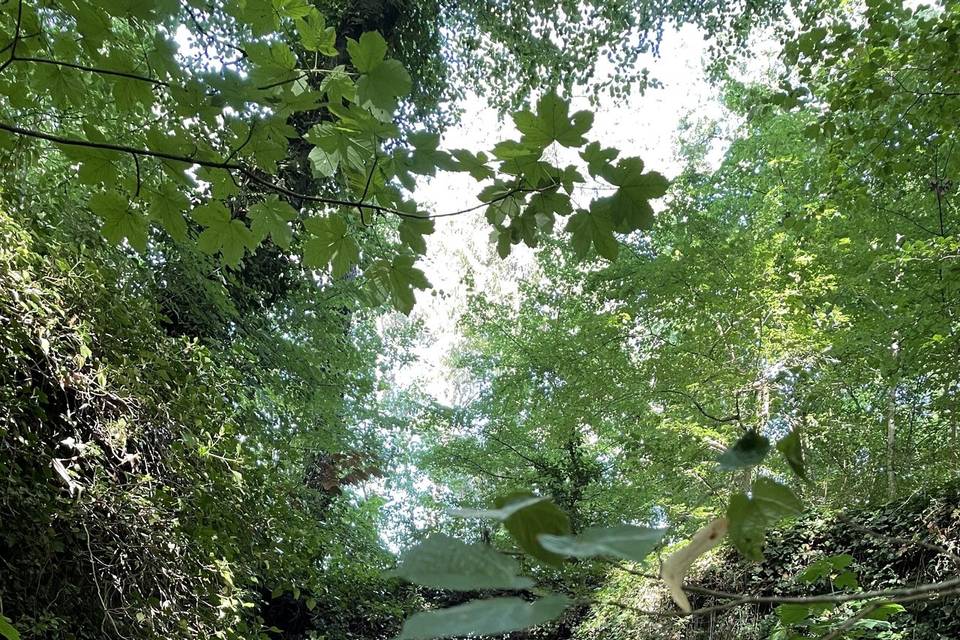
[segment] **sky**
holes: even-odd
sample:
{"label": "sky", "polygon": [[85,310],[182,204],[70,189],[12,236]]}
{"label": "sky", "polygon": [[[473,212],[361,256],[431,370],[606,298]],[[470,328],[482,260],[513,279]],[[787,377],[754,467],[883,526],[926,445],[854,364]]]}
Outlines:
{"label": "sky", "polygon": [[[519,280],[534,273],[533,253],[523,245],[515,245],[511,256],[503,262],[496,257],[489,239],[490,228],[481,209],[471,214],[436,220],[436,232],[428,238],[428,254],[423,266],[438,295],[419,295],[413,317],[423,323],[424,332],[417,350],[417,362],[398,373],[398,384],[416,386],[444,404],[458,403],[457,377],[444,362],[461,337],[455,323],[464,309],[465,297],[461,279],[471,269],[478,288],[513,297]],[[681,167],[675,153],[678,128],[685,117],[715,120],[725,115],[715,87],[708,84],[703,73],[706,44],[696,28],[666,30],[658,59],[648,54],[637,63],[650,67],[663,86],[615,103],[609,100],[593,109],[584,97],[573,97],[570,110],[589,109],[595,111],[594,125],[587,138],[620,150],[622,156],[641,156],[648,170],[658,171],[668,177],[676,176]],[[496,112],[475,96],[466,99],[461,124],[447,131],[442,139],[443,148],[489,149],[499,140],[519,138],[511,120],[499,120]],[[474,180],[464,173],[441,173],[417,186],[417,201],[433,212],[449,211],[476,205],[479,188]],[[718,147],[708,161],[717,162],[723,149]]]}

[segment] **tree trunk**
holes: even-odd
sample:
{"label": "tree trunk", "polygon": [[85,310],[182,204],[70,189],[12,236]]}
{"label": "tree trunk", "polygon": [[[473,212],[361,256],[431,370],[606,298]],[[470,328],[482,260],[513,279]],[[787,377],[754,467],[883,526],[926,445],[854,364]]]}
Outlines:
{"label": "tree trunk", "polygon": [[887,488],[888,500],[896,497],[896,398],[900,375],[900,350],[896,337],[891,345],[891,353],[894,360],[887,391],[887,399],[885,413],[886,439],[886,458]]}

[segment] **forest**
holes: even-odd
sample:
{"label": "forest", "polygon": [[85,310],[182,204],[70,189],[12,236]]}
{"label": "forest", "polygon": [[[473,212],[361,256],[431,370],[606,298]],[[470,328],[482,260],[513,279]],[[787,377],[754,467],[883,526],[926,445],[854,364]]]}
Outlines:
{"label": "forest", "polygon": [[960,640],[960,210],[960,3],[875,0],[0,0],[0,640],[419,640],[485,637],[520,640]]}

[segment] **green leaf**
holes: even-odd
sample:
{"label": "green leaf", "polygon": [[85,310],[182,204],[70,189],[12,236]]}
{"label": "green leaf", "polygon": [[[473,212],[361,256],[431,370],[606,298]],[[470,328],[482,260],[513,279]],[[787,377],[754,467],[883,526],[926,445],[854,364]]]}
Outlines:
{"label": "green leaf", "polygon": [[794,473],[803,480],[807,480],[803,454],[802,443],[799,432],[795,428],[786,436],[776,443],[776,447],[781,453]]}
{"label": "green leaf", "polygon": [[223,204],[217,201],[212,201],[194,209],[192,215],[196,221],[205,227],[198,238],[197,245],[200,250],[211,255],[220,253],[222,262],[229,266],[238,266],[244,255],[246,250],[253,250],[257,243],[253,234],[241,220],[232,219],[229,211]]}
{"label": "green leaf", "polygon": [[493,509],[452,509],[448,511],[451,516],[465,518],[474,518],[493,519],[501,521],[505,520],[518,511],[541,502],[549,501],[549,498],[524,493],[524,497],[504,503],[503,506]]}
{"label": "green leaf", "polygon": [[297,76],[296,66],[297,62],[295,55],[287,44],[280,42],[266,43],[260,42],[247,45],[246,49],[248,57],[253,66],[250,73],[251,80],[258,86],[271,85],[293,79]]}
{"label": "green leaf", "polygon": [[449,608],[418,613],[407,619],[397,640],[426,640],[454,636],[479,636],[503,634],[543,624],[559,617],[571,603],[566,597],[555,595],[548,595],[532,603],[516,598],[495,598],[476,601]]}
{"label": "green leaf", "polygon": [[147,222],[143,216],[131,210],[127,199],[117,192],[100,192],[92,196],[88,203],[89,208],[103,220],[102,233],[110,241],[119,244],[126,238],[131,246],[142,253],[146,251],[147,241]]}
{"label": "green leaf", "polygon": [[654,212],[648,201],[661,197],[666,193],[669,183],[661,174],[654,172],[643,173],[644,164],[641,158],[632,157],[621,160],[615,167],[609,166],[602,170],[602,177],[612,184],[619,187],[613,196],[602,199],[608,206],[615,230],[626,234],[636,230],[652,228]]}
{"label": "green leaf", "polygon": [[811,612],[809,605],[797,604],[783,604],[776,607],[775,611],[781,623],[785,625],[792,625],[807,619]]}
{"label": "green leaf", "polygon": [[20,635],[16,628],[12,625],[12,621],[8,618],[0,614],[0,634],[7,640],[20,640]]}
{"label": "green leaf", "polygon": [[416,256],[408,255],[398,255],[392,261],[380,260],[374,263],[366,272],[368,277],[391,301],[394,307],[399,311],[408,315],[412,311],[415,301],[414,289],[424,290],[431,286],[423,272],[419,269],[413,266],[416,261]]}
{"label": "green leaf", "polygon": [[335,47],[336,34],[334,28],[326,26],[323,15],[318,12],[311,12],[295,22],[302,46],[309,51],[315,51],[327,56],[336,56],[338,52]]}
{"label": "green leaf", "polygon": [[902,605],[894,603],[889,603],[887,604],[879,605],[863,617],[863,619],[878,620],[886,620],[896,614],[905,612],[906,610]]}
{"label": "green leaf", "polygon": [[534,584],[531,579],[517,575],[519,567],[514,559],[497,552],[487,545],[479,544],[469,545],[441,534],[433,534],[423,542],[403,553],[400,559],[400,566],[391,574],[413,583],[436,588],[466,591],[486,589],[528,589]]}
{"label": "green leaf", "polygon": [[268,197],[265,201],[255,204],[249,209],[248,214],[251,220],[251,230],[259,243],[269,235],[276,244],[285,249],[289,248],[292,238],[292,231],[289,222],[297,218],[297,212],[291,205],[275,196]]}
{"label": "green leaf", "polygon": [[491,178],[495,175],[492,169],[486,164],[488,159],[485,153],[479,152],[476,154],[464,149],[453,149],[450,154],[456,161],[452,166],[452,170],[462,172],[468,172],[475,180],[480,181]]}
{"label": "green leaf", "polygon": [[752,430],[743,436],[731,447],[719,456],[718,460],[721,469],[729,471],[755,466],[761,462],[766,456],[770,447],[769,439]]}
{"label": "green leaf", "polygon": [[184,214],[190,205],[189,199],[183,194],[172,183],[164,183],[152,198],[149,210],[150,216],[161,224],[167,231],[173,239],[181,242],[187,239],[187,225]]}
{"label": "green leaf", "polygon": [[755,502],[742,493],[732,495],[727,511],[728,527],[728,534],[735,547],[748,559],[759,561],[763,559],[763,545],[767,524],[767,519]]}
{"label": "green leaf", "polygon": [[798,514],[802,512],[803,506],[800,500],[791,489],[766,477],[759,477],[753,483],[751,489],[751,497],[757,504],[760,510],[769,521],[774,522],[784,517]]}
{"label": "green leaf", "polygon": [[588,171],[592,177],[598,177],[611,168],[611,163],[617,157],[619,153],[616,149],[608,148],[604,148],[597,142],[590,142],[580,154],[581,158],[588,163]]}
{"label": "green leaf", "polygon": [[523,507],[516,510],[503,520],[503,524],[520,548],[539,560],[552,565],[558,565],[564,560],[562,556],[546,549],[539,541],[539,536],[545,534],[563,536],[568,534],[570,530],[569,517],[550,500],[544,500],[528,503],[533,494],[518,492],[498,499],[495,503],[498,508],[505,508],[516,502],[524,503]]}
{"label": "green leaf", "polygon": [[314,268],[325,268],[329,263],[332,267],[332,273],[334,277],[338,278],[347,274],[351,268],[359,262],[360,248],[356,241],[348,232],[348,226],[343,215],[332,215],[324,218],[310,218],[304,221],[304,225],[313,236],[304,243],[303,255],[305,267]]}
{"label": "green leaf", "polygon": [[315,9],[308,0],[273,0],[274,8],[280,16],[291,18],[303,18],[314,13]]}
{"label": "green leaf", "polygon": [[361,73],[369,73],[383,62],[387,49],[387,43],[379,33],[371,31],[363,33],[358,41],[348,37],[347,49],[353,66]]}
{"label": "green leaf", "polygon": [[582,136],[591,128],[594,115],[587,111],[581,111],[569,116],[569,102],[561,99],[554,93],[545,94],[538,102],[536,115],[529,111],[520,111],[513,115],[514,123],[522,134],[522,141],[529,145],[542,149],[555,141],[564,146],[576,147],[586,144],[586,139]]}
{"label": "green leaf", "polygon": [[849,589],[854,590],[858,588],[859,584],[855,573],[848,570],[840,573],[837,577],[832,580],[834,587],[841,589]]}
{"label": "green leaf", "polygon": [[399,61],[391,59],[378,64],[370,71],[361,76],[357,84],[357,96],[360,104],[370,104],[391,113],[397,106],[397,99],[406,96],[412,88],[412,80],[408,72]]}
{"label": "green leaf", "polygon": [[565,230],[572,235],[571,241],[574,252],[578,257],[586,257],[589,253],[591,245],[595,248],[597,254],[611,261],[616,259],[619,249],[619,244],[614,235],[612,222],[607,212],[601,208],[592,211],[580,210],[569,218]]}
{"label": "green leaf", "polygon": [[435,229],[435,222],[431,219],[405,216],[399,224],[398,229],[400,241],[416,253],[425,255],[427,247],[423,236],[433,234]]}
{"label": "green leaf", "polygon": [[665,529],[655,529],[626,525],[611,527],[593,527],[576,536],[559,536],[544,534],[538,538],[542,546],[553,553],[581,558],[592,557],[614,557],[637,562],[643,561],[656,547],[661,541],[666,531]]}

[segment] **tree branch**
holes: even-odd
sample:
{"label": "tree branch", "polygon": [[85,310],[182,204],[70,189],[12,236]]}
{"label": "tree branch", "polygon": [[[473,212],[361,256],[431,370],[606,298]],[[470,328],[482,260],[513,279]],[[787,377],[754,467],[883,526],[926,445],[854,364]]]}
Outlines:
{"label": "tree branch", "polygon": [[555,189],[560,185],[553,183],[535,188],[517,187],[488,201],[469,207],[453,211],[429,215],[413,214],[377,204],[304,194],[284,187],[258,175],[255,170],[237,163],[218,160],[209,160],[183,155],[110,143],[71,138],[23,128],[15,125],[0,122],[0,130],[18,135],[47,141],[62,145],[99,149],[146,157],[151,157],[205,167],[225,170],[239,173],[266,189],[293,198],[334,206],[365,209],[379,213],[395,215],[402,218],[419,219],[433,219],[451,217],[467,214],[481,209],[519,193],[538,193]]}

